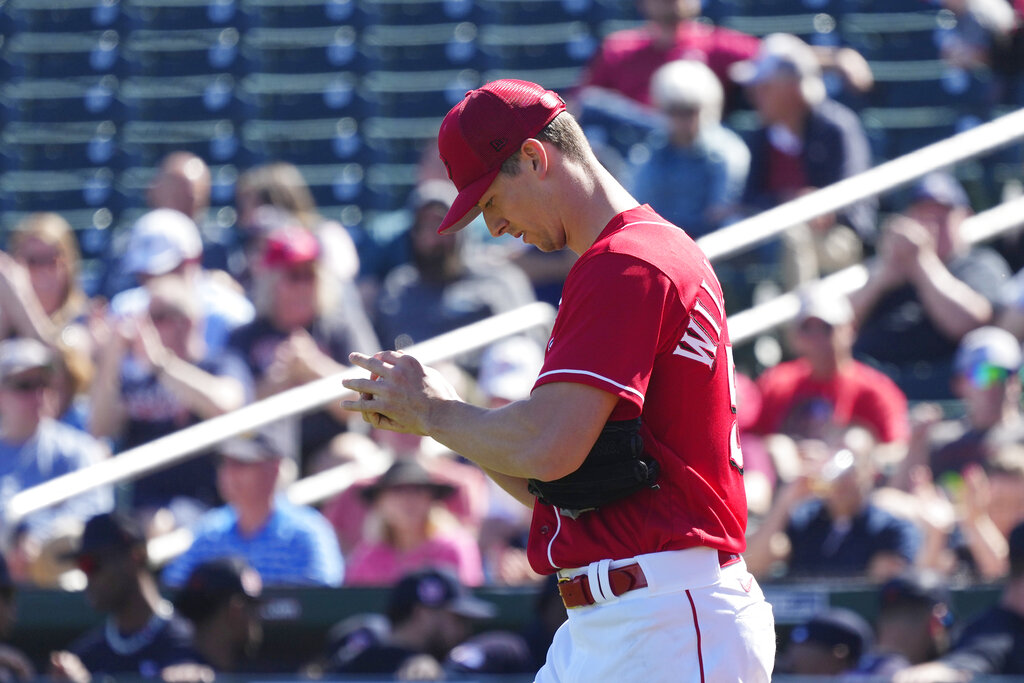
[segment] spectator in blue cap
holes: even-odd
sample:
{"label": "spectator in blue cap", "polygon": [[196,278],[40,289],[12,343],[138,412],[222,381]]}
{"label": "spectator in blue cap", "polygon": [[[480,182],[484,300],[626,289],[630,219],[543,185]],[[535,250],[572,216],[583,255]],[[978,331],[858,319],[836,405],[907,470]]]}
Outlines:
{"label": "spectator in blue cap", "polygon": [[790,634],[789,644],[775,671],[808,676],[833,676],[854,669],[863,655],[872,647],[873,635],[870,625],[856,612],[843,608],[831,608],[817,614],[806,622],[795,627]]}
{"label": "spectator in blue cap", "polygon": [[958,181],[947,173],[930,173],[912,188],[910,204],[902,214],[892,216],[884,226],[868,282],[851,296],[859,329],[854,355],[877,365],[894,379],[910,400],[951,398],[949,378],[957,345],[966,333],[993,321],[1002,284],[1009,276],[1009,268],[1004,259],[990,247],[971,247],[965,240],[960,226],[971,213],[969,201]]}

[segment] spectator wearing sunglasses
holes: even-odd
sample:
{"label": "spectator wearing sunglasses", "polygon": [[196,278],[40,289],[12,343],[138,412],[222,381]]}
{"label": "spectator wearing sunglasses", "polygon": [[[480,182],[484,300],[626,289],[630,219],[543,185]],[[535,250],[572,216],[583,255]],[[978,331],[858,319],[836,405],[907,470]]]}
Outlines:
{"label": "spectator wearing sunglasses", "polygon": [[[22,337],[0,341],[0,510],[7,511],[9,502],[15,494],[59,476],[90,466],[108,456],[105,447],[86,433],[48,417],[54,396],[52,387],[54,360],[53,352],[39,341]],[[79,495],[59,505],[35,512],[20,521],[16,545],[11,551],[12,568],[16,575],[21,568],[27,571],[38,557],[47,541],[57,533],[67,518],[82,523],[92,516],[110,509],[113,503],[112,492],[108,487],[101,487]],[[13,531],[7,524],[10,520],[4,520],[4,528]],[[15,579],[24,580],[25,576],[17,575]]]}

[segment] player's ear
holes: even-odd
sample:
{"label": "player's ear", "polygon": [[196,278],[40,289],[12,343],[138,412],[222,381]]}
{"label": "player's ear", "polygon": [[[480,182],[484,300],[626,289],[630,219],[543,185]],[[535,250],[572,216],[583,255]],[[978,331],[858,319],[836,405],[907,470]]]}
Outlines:
{"label": "player's ear", "polygon": [[547,150],[543,144],[538,140],[534,138],[528,138],[521,146],[521,153],[524,160],[540,178],[544,178],[548,172],[549,159]]}

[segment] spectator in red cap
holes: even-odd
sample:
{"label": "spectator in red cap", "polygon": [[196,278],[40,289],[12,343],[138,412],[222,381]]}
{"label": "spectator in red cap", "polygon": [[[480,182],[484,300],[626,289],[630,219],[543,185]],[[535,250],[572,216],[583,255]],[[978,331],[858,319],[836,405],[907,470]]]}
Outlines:
{"label": "spectator in red cap", "polygon": [[[380,348],[355,288],[336,287],[336,280],[324,277],[320,257],[321,249],[316,237],[306,228],[293,224],[272,231],[265,240],[254,279],[253,299],[257,310],[256,320],[238,329],[231,335],[228,346],[231,354],[241,358],[249,370],[259,399],[342,371],[348,352],[365,346]],[[321,451],[332,448],[332,440],[346,430],[345,422],[351,417],[335,405],[295,419],[296,433],[289,456],[304,466]]]}

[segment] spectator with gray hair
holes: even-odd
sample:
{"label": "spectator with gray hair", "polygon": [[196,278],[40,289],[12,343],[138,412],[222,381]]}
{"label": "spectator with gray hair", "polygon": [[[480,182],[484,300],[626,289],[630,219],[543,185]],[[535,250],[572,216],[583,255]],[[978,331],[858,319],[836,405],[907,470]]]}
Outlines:
{"label": "spectator with gray hair", "polygon": [[723,88],[713,72],[703,63],[690,60],[677,60],[664,65],[655,72],[651,84],[651,101],[665,117],[664,130],[658,131],[650,157],[638,166],[634,172],[631,191],[641,201],[649,203],[664,216],[696,238],[717,228],[734,212],[741,198],[750,162],[750,153],[739,136],[722,126]]}

